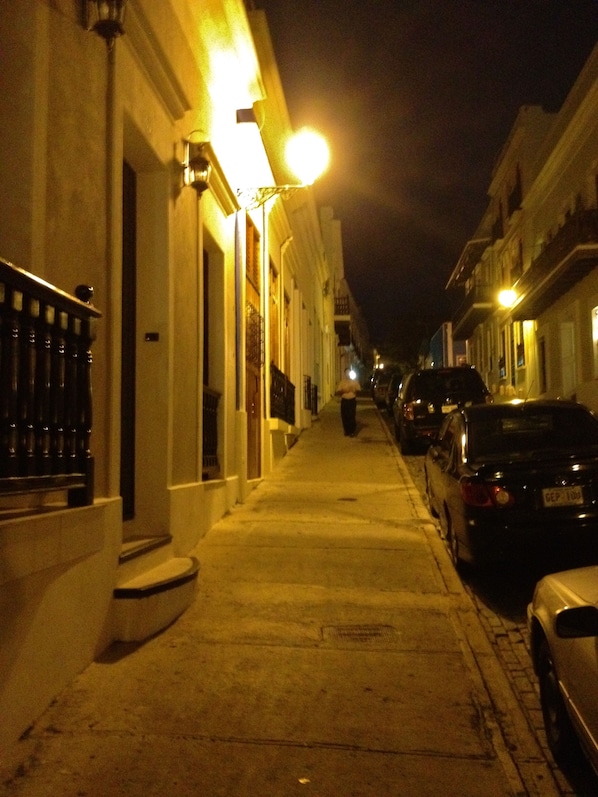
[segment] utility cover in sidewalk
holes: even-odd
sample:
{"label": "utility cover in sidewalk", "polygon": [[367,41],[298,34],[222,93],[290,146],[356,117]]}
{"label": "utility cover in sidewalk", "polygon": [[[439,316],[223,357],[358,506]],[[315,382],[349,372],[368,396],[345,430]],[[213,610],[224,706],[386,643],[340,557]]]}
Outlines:
{"label": "utility cover in sidewalk", "polygon": [[389,625],[349,625],[345,626],[326,626],[322,628],[323,639],[329,639],[364,643],[381,639],[395,636],[395,629]]}

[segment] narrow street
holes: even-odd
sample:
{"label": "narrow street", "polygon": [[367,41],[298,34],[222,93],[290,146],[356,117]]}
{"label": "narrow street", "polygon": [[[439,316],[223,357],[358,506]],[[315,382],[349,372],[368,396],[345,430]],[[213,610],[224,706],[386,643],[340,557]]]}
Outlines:
{"label": "narrow street", "polygon": [[[555,764],[548,749],[544,733],[539,698],[538,684],[531,664],[526,619],[526,607],[531,599],[536,582],[546,573],[564,569],[562,563],[540,563],[533,571],[528,567],[504,566],[482,571],[467,569],[461,578],[464,587],[476,607],[487,637],[495,652],[545,755],[548,764],[552,769],[563,797],[595,797],[598,793],[598,780],[589,766],[582,770],[571,773],[563,773]],[[424,454],[402,457],[423,501],[427,505],[423,464]],[[388,428],[390,435],[394,438],[393,424],[386,412],[381,410],[381,415]],[[585,563],[573,560],[571,566]]]}
{"label": "narrow street", "polygon": [[2,794],[12,797],[246,797],[339,797],[569,797],[560,774],[551,766],[468,595],[451,564],[404,463],[371,400],[359,398],[357,436],[343,437],[338,402],[330,402],[268,477],[247,498],[211,528],[194,551],[202,567],[195,602],[169,628],[140,644],[120,643],[112,646],[64,690],[18,743],[9,771],[2,771]]}

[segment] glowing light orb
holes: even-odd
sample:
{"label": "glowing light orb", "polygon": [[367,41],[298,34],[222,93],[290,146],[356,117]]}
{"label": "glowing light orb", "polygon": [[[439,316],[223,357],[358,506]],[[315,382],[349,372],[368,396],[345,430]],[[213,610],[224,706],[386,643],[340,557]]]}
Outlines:
{"label": "glowing light orb", "polygon": [[310,185],[328,168],[329,158],[329,149],[326,141],[321,135],[308,128],[303,128],[288,141],[286,148],[286,160],[290,167],[304,185]]}
{"label": "glowing light orb", "polygon": [[510,289],[506,289],[501,291],[498,296],[498,300],[501,305],[506,308],[509,308],[513,306],[517,298],[516,292]]}

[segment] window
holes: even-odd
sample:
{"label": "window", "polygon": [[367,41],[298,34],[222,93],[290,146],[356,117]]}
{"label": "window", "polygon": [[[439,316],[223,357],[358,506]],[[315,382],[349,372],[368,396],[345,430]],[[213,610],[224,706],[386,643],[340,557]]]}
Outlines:
{"label": "window", "polygon": [[514,327],[516,359],[516,364],[517,368],[525,367],[525,350],[524,327],[523,322],[519,321],[520,322],[515,322]]}
{"label": "window", "polygon": [[258,295],[261,289],[260,270],[260,240],[259,233],[248,215],[246,218],[246,268],[247,278],[252,284],[258,293]]}
{"label": "window", "polygon": [[500,337],[500,354],[498,363],[499,373],[499,378],[506,378],[507,374],[506,353],[506,330],[502,329]]}

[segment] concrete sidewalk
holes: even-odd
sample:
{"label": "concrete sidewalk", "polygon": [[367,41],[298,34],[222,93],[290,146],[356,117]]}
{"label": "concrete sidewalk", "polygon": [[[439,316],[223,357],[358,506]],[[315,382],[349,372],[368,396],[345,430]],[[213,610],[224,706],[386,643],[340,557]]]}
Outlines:
{"label": "concrete sidewalk", "polygon": [[358,436],[343,437],[337,402],[329,404],[272,475],[206,535],[194,553],[202,563],[196,603],[167,630],[141,645],[115,645],[64,692],[14,751],[20,765],[0,788],[1,794],[29,797],[105,797],[113,795],[176,797],[504,797],[559,795],[555,783],[407,471],[370,398],[358,400]]}

